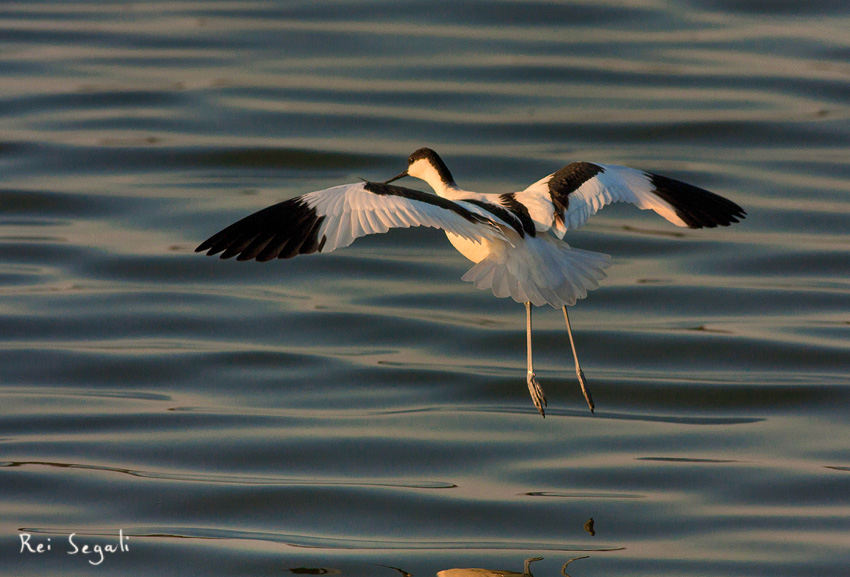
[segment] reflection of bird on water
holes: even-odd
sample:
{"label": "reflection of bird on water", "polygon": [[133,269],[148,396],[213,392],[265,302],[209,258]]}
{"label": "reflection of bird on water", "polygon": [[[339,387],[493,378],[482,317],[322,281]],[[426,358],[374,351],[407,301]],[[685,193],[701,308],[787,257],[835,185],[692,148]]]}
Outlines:
{"label": "reflection of bird on water", "polygon": [[[527,385],[535,406],[543,416],[546,398],[532,368],[531,307],[548,304],[563,311],[579,382],[591,412],[595,407],[577,357],[566,308],[597,287],[611,261],[608,255],[572,248],[562,240],[567,230],[580,227],[601,208],[613,202],[629,202],[642,209],[651,209],[677,226],[694,228],[726,226],[746,216],[741,206],[706,190],[658,175],[620,166],[575,162],[538,181],[522,191],[506,194],[484,194],[461,189],[440,157],[432,149],[421,148],[408,157],[408,169],[385,183],[365,182],[343,185],[293,198],[250,215],[209,238],[195,250],[230,258],[264,261],[333,250],[350,245],[356,238],[397,228],[424,226],[443,228],[454,247],[475,264],[462,278],[480,289],[490,289],[496,297],[510,297],[527,307]],[[435,195],[388,184],[407,175],[427,181]]]}
{"label": "reflection of bird on water", "polygon": [[[504,570],[493,570],[477,568],[460,568],[444,570],[437,573],[437,577],[533,577],[530,568],[531,563],[544,559],[541,557],[533,557],[525,560],[522,573]],[[582,556],[568,560],[562,567],[562,575],[569,577],[566,571],[567,566],[575,560],[585,559],[589,556]]]}
{"label": "reflection of bird on water", "polygon": [[341,573],[341,571],[337,569],[329,568],[319,568],[301,567],[296,568],[290,568],[289,572],[300,575],[337,575]]}

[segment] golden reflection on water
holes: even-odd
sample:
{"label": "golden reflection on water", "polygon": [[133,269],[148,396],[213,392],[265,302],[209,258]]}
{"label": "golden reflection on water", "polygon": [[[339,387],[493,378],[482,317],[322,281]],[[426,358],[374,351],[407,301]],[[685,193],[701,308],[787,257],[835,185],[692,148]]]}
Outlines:
{"label": "golden reflection on water", "polygon": [[[543,557],[534,557],[525,559],[522,573],[506,570],[496,570],[477,568],[457,568],[444,570],[437,573],[437,577],[534,577],[530,569],[533,562],[543,560]],[[577,560],[590,558],[587,556],[580,556],[569,560],[562,566],[561,573],[566,577],[570,577],[566,571],[569,564]]]}
{"label": "golden reflection on water", "polygon": [[[0,431],[1,543],[13,540],[22,527],[106,537],[123,528],[138,544],[113,570],[125,574],[258,574],[545,575],[531,554],[587,550],[593,558],[562,570],[589,575],[603,564],[610,575],[656,575],[843,574],[847,566],[848,424],[848,247],[847,92],[850,21],[841,2],[688,1],[522,2],[443,2],[423,12],[421,2],[215,3],[200,0],[180,3],[7,3],[0,11],[0,109]],[[719,237],[658,227],[640,214],[611,207],[568,239],[572,245],[617,255],[608,281],[570,315],[602,414],[591,418],[582,408],[558,314],[541,312],[534,346],[556,406],[542,423],[522,396],[522,312],[458,282],[466,267],[437,234],[410,230],[322,258],[257,267],[201,262],[190,251],[210,231],[255,208],[357,177],[377,178],[421,145],[440,149],[470,189],[507,193],[574,160],[627,164],[696,181],[741,203],[751,218]],[[65,558],[26,558],[12,553],[2,557],[9,574],[77,574]],[[511,569],[438,569],[457,565]]]}

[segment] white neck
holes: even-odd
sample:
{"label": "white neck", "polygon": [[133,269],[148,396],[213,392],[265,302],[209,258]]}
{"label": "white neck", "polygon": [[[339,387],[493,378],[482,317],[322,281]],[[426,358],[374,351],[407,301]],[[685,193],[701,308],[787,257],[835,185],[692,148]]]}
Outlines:
{"label": "white neck", "polygon": [[407,171],[409,176],[423,180],[432,188],[437,195],[445,197],[452,191],[458,190],[457,184],[452,180],[444,181],[436,167],[434,167],[427,159],[421,159],[416,161],[409,166]]}

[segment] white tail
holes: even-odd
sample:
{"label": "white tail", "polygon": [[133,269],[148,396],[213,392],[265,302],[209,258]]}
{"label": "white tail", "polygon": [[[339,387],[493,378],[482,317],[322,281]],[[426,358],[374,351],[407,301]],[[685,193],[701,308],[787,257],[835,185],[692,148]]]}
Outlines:
{"label": "white tail", "polygon": [[496,297],[505,298],[509,296],[519,303],[530,302],[536,306],[548,304],[556,308],[573,305],[578,300],[587,296],[587,292],[600,286],[598,281],[607,277],[604,271],[611,263],[609,255],[573,248],[548,234],[540,234],[515,247],[500,242],[501,250],[494,250],[485,258],[469,269],[461,279],[473,283],[475,287],[483,290],[490,289]]}

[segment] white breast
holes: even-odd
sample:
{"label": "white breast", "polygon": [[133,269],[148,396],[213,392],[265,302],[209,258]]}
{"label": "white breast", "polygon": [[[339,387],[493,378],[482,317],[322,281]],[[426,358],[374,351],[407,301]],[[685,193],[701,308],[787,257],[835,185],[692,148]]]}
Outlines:
{"label": "white breast", "polygon": [[479,242],[474,242],[452,233],[446,232],[448,239],[455,248],[465,257],[474,263],[478,263],[492,253],[494,248],[491,243],[487,241]]}

